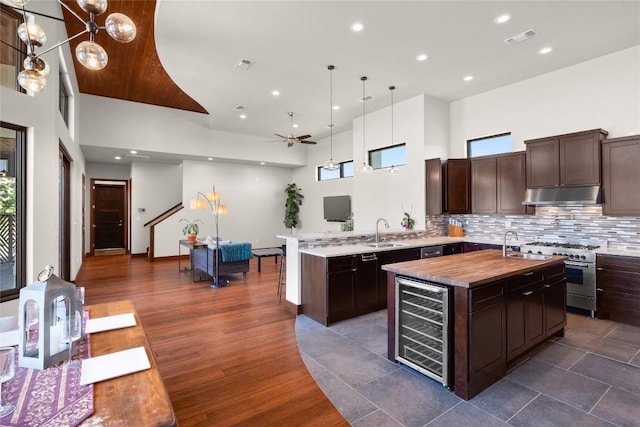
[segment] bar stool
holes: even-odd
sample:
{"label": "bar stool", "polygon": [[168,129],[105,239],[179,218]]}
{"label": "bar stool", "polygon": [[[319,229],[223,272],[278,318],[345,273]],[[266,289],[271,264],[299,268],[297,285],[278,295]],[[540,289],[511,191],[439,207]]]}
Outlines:
{"label": "bar stool", "polygon": [[286,244],[282,246],[282,252],[280,268],[279,275],[277,292],[279,297],[279,301],[281,304],[282,294],[282,287],[283,283],[286,283],[285,279],[286,273],[285,265],[286,255]]}

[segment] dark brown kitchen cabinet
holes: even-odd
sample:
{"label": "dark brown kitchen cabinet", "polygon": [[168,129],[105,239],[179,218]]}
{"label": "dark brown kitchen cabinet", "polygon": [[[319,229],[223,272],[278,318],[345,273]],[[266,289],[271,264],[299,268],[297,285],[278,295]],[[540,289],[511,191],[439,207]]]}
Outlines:
{"label": "dark brown kitchen cabinet", "polygon": [[426,190],[426,213],[429,215],[438,215],[446,213],[455,214],[460,214],[471,213],[471,168],[469,159],[449,159],[445,161],[439,159],[429,159],[425,161]]}
{"label": "dark brown kitchen cabinet", "polygon": [[383,265],[400,262],[409,261],[420,259],[420,248],[407,248],[396,250],[379,252],[377,253],[378,263],[378,280],[379,294],[380,298],[378,308],[382,309],[387,307],[387,272],[381,268]]}
{"label": "dark brown kitchen cabinet", "polygon": [[599,129],[529,140],[525,141],[526,149],[526,177],[527,187],[533,188],[561,186],[599,185],[601,181],[601,165],[600,142],[606,138],[608,134],[605,130]]}
{"label": "dark brown kitchen cabinet", "polygon": [[377,253],[358,254],[356,281],[356,294],[355,315],[360,315],[381,309],[386,307],[386,289],[381,289],[379,285],[379,261]]}
{"label": "dark brown kitchen cabinet", "polygon": [[640,216],[640,192],[638,188],[640,181],[640,135],[625,137],[602,141],[602,158],[603,210],[603,215],[620,216]]}
{"label": "dark brown kitchen cabinet", "polygon": [[471,159],[472,191],[472,212],[481,214],[490,213],[496,213],[497,201],[497,160],[495,156],[485,157]]}
{"label": "dark brown kitchen cabinet", "polygon": [[596,275],[597,291],[596,295],[597,317],[601,319],[609,319],[624,323],[640,326],[640,258],[629,256],[619,256],[596,254]]}
{"label": "dark brown kitchen cabinet", "polygon": [[331,323],[353,317],[356,312],[356,303],[357,257],[353,255],[327,258],[305,254],[301,255],[302,272],[302,313],[322,324],[327,326]]}
{"label": "dark brown kitchen cabinet", "polygon": [[472,213],[520,214],[534,213],[533,208],[522,205],[526,188],[526,164],[524,151],[499,155],[475,158],[471,160],[472,182]]}
{"label": "dark brown kitchen cabinet", "polygon": [[564,266],[560,265],[519,275],[509,279],[506,305],[507,319],[507,360],[512,361],[533,347],[564,328],[566,324],[566,280],[564,276]]}
{"label": "dark brown kitchen cabinet", "polygon": [[502,281],[469,290],[469,370],[468,375],[471,380],[470,389],[481,389],[495,382],[506,374],[507,358],[506,350],[507,346],[507,324],[505,300],[507,281]]}

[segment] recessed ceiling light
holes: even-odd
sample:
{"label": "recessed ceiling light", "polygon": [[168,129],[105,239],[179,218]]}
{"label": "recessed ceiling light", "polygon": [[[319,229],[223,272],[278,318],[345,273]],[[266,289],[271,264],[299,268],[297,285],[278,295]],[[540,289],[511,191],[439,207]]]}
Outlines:
{"label": "recessed ceiling light", "polygon": [[264,165],[267,163],[264,162],[260,162],[260,165]]}
{"label": "recessed ceiling light", "polygon": [[300,126],[297,124],[293,124],[293,126],[292,124],[293,128],[297,128]]}
{"label": "recessed ceiling light", "polygon": [[246,119],[248,117],[244,114],[241,114],[239,117],[242,119]]}
{"label": "recessed ceiling light", "polygon": [[335,105],[331,108],[333,108],[333,110],[340,110],[340,106],[339,105]]}
{"label": "recessed ceiling light", "polygon": [[553,49],[550,47],[545,47],[539,50],[539,54],[546,54],[550,53]]}
{"label": "recessed ceiling light", "polygon": [[137,154],[137,151],[135,150],[130,150],[130,153],[133,154]]}
{"label": "recessed ceiling light", "polygon": [[270,93],[274,96],[279,96],[280,94],[281,93],[277,90],[274,90]]}
{"label": "recessed ceiling light", "polygon": [[364,29],[364,25],[361,23],[357,22],[353,24],[352,23],[351,30],[355,32],[359,32],[363,30]]}
{"label": "recessed ceiling light", "polygon": [[119,156],[115,156],[114,159],[119,160],[121,160],[121,157]]}
{"label": "recessed ceiling light", "polygon": [[494,22],[498,24],[502,24],[508,22],[512,17],[512,15],[508,13],[507,13],[497,16],[494,20]]}
{"label": "recessed ceiling light", "polygon": [[426,61],[428,57],[428,55],[426,54],[418,54],[416,58],[417,61]]}
{"label": "recessed ceiling light", "polygon": [[463,80],[466,81],[470,81],[474,79],[474,77],[470,75],[468,75],[464,77]]}
{"label": "recessed ceiling light", "polygon": [[211,161],[214,159],[212,157],[208,157],[207,160]]}

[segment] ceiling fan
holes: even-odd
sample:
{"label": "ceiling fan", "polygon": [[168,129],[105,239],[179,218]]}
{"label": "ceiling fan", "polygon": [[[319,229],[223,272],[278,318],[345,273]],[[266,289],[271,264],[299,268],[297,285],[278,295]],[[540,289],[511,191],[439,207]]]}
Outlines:
{"label": "ceiling fan", "polygon": [[290,130],[289,134],[285,136],[280,134],[274,133],[282,140],[272,141],[267,142],[287,142],[287,146],[292,147],[296,141],[297,142],[307,144],[318,144],[314,141],[307,140],[312,136],[307,134],[308,135],[295,136],[293,132],[293,122],[294,112],[286,112],[290,118]]}

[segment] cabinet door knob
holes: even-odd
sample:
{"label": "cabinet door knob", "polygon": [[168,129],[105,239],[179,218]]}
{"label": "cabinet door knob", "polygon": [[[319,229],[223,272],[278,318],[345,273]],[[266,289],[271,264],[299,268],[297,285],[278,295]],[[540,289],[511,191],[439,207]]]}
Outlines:
{"label": "cabinet door knob", "polygon": [[533,295],[533,291],[525,291],[527,292],[523,292],[522,295],[527,296],[531,295],[532,293]]}
{"label": "cabinet door knob", "polygon": [[601,288],[596,288],[597,291],[601,292],[605,291]]}

